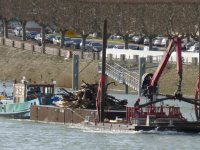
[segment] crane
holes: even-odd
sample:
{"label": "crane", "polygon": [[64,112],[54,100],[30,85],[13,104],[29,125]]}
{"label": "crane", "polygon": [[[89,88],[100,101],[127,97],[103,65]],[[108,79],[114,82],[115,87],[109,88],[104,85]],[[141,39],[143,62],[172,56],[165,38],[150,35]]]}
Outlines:
{"label": "crane", "polygon": [[158,81],[161,76],[162,73],[172,53],[172,52],[176,51],[177,63],[177,69],[178,81],[177,90],[174,94],[175,97],[182,97],[181,89],[182,75],[183,70],[182,68],[182,64],[181,47],[181,38],[175,37],[173,37],[170,42],[166,51],[162,58],[160,63],[157,68],[154,74],[150,73],[145,73],[142,77],[142,83],[143,95],[149,98],[150,101],[156,100],[156,96],[158,92]]}

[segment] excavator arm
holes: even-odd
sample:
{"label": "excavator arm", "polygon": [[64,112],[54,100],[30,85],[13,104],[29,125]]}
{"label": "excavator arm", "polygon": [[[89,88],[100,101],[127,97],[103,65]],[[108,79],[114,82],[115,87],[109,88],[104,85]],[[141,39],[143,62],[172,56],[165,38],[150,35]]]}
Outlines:
{"label": "excavator arm", "polygon": [[[151,77],[149,83],[147,81],[142,83],[142,87],[144,90],[145,88],[145,92],[148,93],[147,95],[151,101],[153,100],[153,96],[157,91],[158,81],[171,55],[174,50],[176,50],[177,64],[178,83],[178,87],[176,93],[175,91],[175,96],[179,97],[182,96],[181,91],[182,72],[182,64],[181,47],[181,39],[177,37],[173,37],[175,38],[172,38],[170,43],[169,44],[167,49],[161,60],[161,61],[158,66],[154,74],[149,77]],[[143,77],[143,79],[147,79],[148,81],[149,76],[147,77]],[[146,84],[147,82],[147,85],[143,85],[144,84]]]}

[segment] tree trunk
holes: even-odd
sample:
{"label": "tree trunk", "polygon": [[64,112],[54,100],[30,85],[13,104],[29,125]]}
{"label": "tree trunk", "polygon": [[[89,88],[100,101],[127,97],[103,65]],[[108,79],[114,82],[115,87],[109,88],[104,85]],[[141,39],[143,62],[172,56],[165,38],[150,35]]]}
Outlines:
{"label": "tree trunk", "polygon": [[21,30],[22,34],[22,41],[26,41],[26,32],[24,31],[26,31],[25,27],[26,25],[26,21],[22,21],[21,23],[22,27],[22,32]]}
{"label": "tree trunk", "polygon": [[151,36],[149,36],[149,50],[152,50],[153,48],[153,44],[152,43],[153,37]]}
{"label": "tree trunk", "polygon": [[107,33],[107,40],[110,38],[111,34],[112,33]]}
{"label": "tree trunk", "polygon": [[125,46],[126,51],[128,48],[128,44],[129,40],[128,35],[127,33],[124,37],[125,45]]}
{"label": "tree trunk", "polygon": [[63,48],[64,44],[64,42],[65,32],[68,30],[64,29],[60,29],[61,35],[60,47]]}
{"label": "tree trunk", "polygon": [[4,34],[4,38],[8,38],[8,20],[5,18],[3,18],[4,32],[3,30]]}
{"label": "tree trunk", "polygon": [[42,46],[42,53],[45,54],[45,27],[47,26],[43,25],[42,26],[42,42],[41,40]]}
{"label": "tree trunk", "polygon": [[86,39],[89,34],[81,34],[82,38],[82,52],[85,51],[86,41]]}

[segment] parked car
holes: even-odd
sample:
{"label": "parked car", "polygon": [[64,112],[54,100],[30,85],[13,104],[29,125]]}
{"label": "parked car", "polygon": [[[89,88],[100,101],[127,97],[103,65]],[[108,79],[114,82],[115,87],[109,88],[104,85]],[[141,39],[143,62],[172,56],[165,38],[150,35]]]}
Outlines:
{"label": "parked car", "polygon": [[[17,36],[22,36],[22,27],[16,27],[14,30],[14,35]],[[26,28],[25,30],[25,34],[28,35],[29,33],[29,32]]]}
{"label": "parked car", "polygon": [[117,35],[116,38],[117,39],[122,39],[122,36]]}
{"label": "parked car", "polygon": [[52,44],[53,44],[53,39],[57,36],[54,34],[48,34],[46,35],[48,39],[48,42]]}
{"label": "parked car", "polygon": [[65,47],[70,47],[71,43],[71,37],[64,37],[64,43]]}
{"label": "parked car", "polygon": [[35,37],[36,42],[37,41],[41,41],[41,34],[37,34]]}
{"label": "parked car", "polygon": [[[43,42],[41,41],[42,39],[42,34],[40,33],[35,36],[35,40],[39,42],[39,41]],[[48,43],[49,41],[46,35],[45,36],[45,42]]]}
{"label": "parked car", "polygon": [[139,50],[139,46],[135,45],[129,45],[128,48],[130,50]]}
{"label": "parked car", "polygon": [[199,46],[192,46],[186,51],[188,52],[199,53]]}
{"label": "parked car", "polygon": [[[93,42],[90,40],[86,40],[85,43],[85,50],[89,49],[88,48],[89,43]],[[82,49],[82,41],[80,44],[80,48]]]}
{"label": "parked car", "polygon": [[186,43],[185,45],[186,41],[184,38],[182,41],[181,39],[181,48],[182,50],[186,50]]}
{"label": "parked car", "polygon": [[135,37],[134,43],[141,44],[143,44],[144,40],[144,38],[139,36],[137,37]]}
{"label": "parked car", "polygon": [[188,49],[195,44],[195,41],[190,41],[190,42],[186,44],[186,49]]}
{"label": "parked car", "polygon": [[135,43],[135,38],[139,38],[141,36],[137,35],[134,35],[132,38],[132,42]]}
{"label": "parked car", "polygon": [[111,48],[111,49],[116,45],[114,44],[107,44],[107,48]]}
{"label": "parked car", "polygon": [[161,46],[166,46],[167,38],[163,38],[161,42]]}
{"label": "parked car", "polygon": [[92,42],[90,43],[89,43],[88,47],[88,51],[91,51],[98,52],[102,51],[102,45],[98,42]]}
{"label": "parked car", "polygon": [[30,31],[29,34],[26,35],[26,39],[29,40],[35,40],[35,36],[39,33],[35,31]]}
{"label": "parked car", "polygon": [[123,45],[116,45],[112,48],[115,49],[124,49],[125,46]]}
{"label": "parked car", "polygon": [[61,38],[61,36],[55,36],[57,37],[53,38],[53,44],[55,44],[59,45]]}
{"label": "parked car", "polygon": [[145,38],[143,44],[145,45],[149,45],[149,38]]}
{"label": "parked car", "polygon": [[77,38],[72,38],[70,43],[70,47],[77,49],[80,49],[80,43],[83,41],[81,39]]}
{"label": "parked car", "polygon": [[134,35],[132,32],[130,35],[129,33],[128,39],[129,37],[129,42],[133,42],[133,39],[132,39]]}
{"label": "parked car", "polygon": [[153,38],[152,41],[153,46],[156,39],[157,41],[157,38]]}
{"label": "parked car", "polygon": [[[45,27],[45,34],[52,34],[52,30],[51,29],[47,27],[46,29]],[[42,29],[41,32],[42,34]]]}
{"label": "parked car", "polygon": [[149,46],[145,46],[144,49],[144,51],[157,51],[159,50],[157,46],[153,46],[152,49],[153,50],[149,50]]}
{"label": "parked car", "polygon": [[194,44],[195,47],[199,47],[199,42],[198,42]]}
{"label": "parked car", "polygon": [[161,46],[163,38],[159,38],[161,37],[157,38],[154,42],[154,45],[157,46]]}
{"label": "parked car", "polygon": [[144,47],[139,47],[139,50],[144,50]]}
{"label": "parked car", "polygon": [[53,34],[59,34],[59,32],[57,31],[53,31]]}

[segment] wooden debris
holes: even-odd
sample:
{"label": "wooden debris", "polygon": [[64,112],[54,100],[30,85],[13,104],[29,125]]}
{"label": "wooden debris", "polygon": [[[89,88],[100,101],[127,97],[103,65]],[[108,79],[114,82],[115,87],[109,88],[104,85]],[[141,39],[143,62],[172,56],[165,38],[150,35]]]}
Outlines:
{"label": "wooden debris", "polygon": [[[92,84],[82,81],[83,83],[79,89],[78,91],[70,92],[63,88],[60,88],[60,93],[57,95],[62,95],[62,100],[57,102],[54,102],[55,105],[59,107],[69,107],[73,108],[92,109],[96,109],[96,98],[98,90],[98,83]],[[121,109],[125,110],[126,107],[124,106],[128,103],[126,99],[122,100],[117,99],[113,96],[107,94],[107,89],[108,85],[113,84],[116,86],[114,82],[113,82],[106,84],[106,88],[105,105],[105,109],[109,109],[113,110],[117,109],[117,110]]]}

